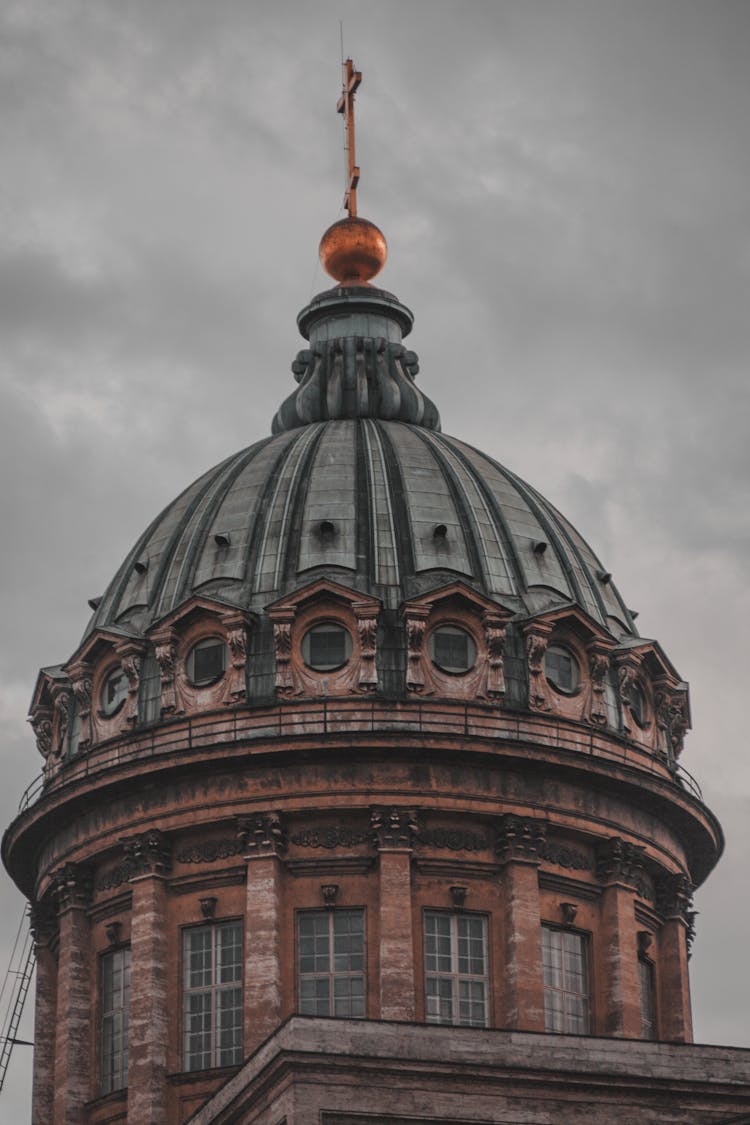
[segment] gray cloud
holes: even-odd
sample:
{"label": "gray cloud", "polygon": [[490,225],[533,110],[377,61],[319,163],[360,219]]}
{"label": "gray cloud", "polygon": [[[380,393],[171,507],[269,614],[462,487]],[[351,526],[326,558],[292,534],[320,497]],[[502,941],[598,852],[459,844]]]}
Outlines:
{"label": "gray cloud", "polygon": [[[382,281],[415,310],[421,384],[440,406],[445,428],[493,454],[549,495],[599,551],[648,635],[657,636],[691,685],[695,726],[684,757],[728,831],[727,856],[699,896],[698,940],[692,965],[698,1039],[749,1044],[742,980],[750,919],[737,892],[750,849],[750,770],[742,744],[746,676],[749,292],[750,8],[732,1],[474,0],[470,3],[350,0],[343,12],[346,47],[366,73],[359,104],[360,210],[384,228],[392,251]],[[294,314],[326,282],[315,262],[318,237],[340,209],[343,176],[341,123],[336,114],[340,6],[329,0],[252,5],[235,0],[116,4],[115,0],[17,0],[3,8],[0,62],[4,172],[0,196],[0,465],[3,474],[0,690],[6,776],[0,806],[4,823],[39,764],[23,719],[37,669],[70,654],[86,624],[86,598],[100,593],[136,536],[158,510],[209,465],[265,434],[276,406],[292,387],[289,364],[299,346]],[[28,1063],[19,1050],[4,1095],[9,1116],[28,1117]],[[22,904],[6,884],[0,916],[0,956],[7,952]]]}

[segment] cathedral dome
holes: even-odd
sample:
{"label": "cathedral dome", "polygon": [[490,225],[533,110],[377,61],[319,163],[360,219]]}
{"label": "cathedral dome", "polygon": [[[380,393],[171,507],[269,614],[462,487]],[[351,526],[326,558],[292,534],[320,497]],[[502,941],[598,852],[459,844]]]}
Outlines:
{"label": "cathedral dome", "polygon": [[162,512],[136,543],[99,603],[88,629],[122,627],[140,634],[195,595],[205,595],[256,613],[303,584],[323,576],[382,601],[384,608],[395,610],[405,601],[457,579],[523,617],[567,604],[576,606],[617,639],[635,634],[631,616],[595,554],[569,522],[537,491],[488,456],[457,439],[442,435],[436,407],[416,388],[417,356],[401,342],[412,326],[412,314],[390,294],[373,288],[348,286],[322,293],[300,314],[299,324],[310,345],[292,364],[299,387],[281,407],[274,421],[275,435],[246,448],[203,475]]}

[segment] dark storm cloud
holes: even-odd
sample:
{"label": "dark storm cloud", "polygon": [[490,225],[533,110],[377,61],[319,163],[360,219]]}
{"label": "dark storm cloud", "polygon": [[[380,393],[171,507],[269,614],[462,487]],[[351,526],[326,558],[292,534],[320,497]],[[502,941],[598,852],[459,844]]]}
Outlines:
{"label": "dark storm cloud", "polygon": [[[86,598],[100,593],[135,538],[155,513],[205,468],[266,433],[274,409],[293,386],[288,364],[301,346],[293,316],[326,281],[316,266],[316,242],[341,205],[341,120],[336,114],[340,18],[346,47],[366,74],[358,104],[361,211],[384,228],[392,251],[382,281],[415,310],[421,385],[440,405],[445,429],[486,450],[535,484],[575,522],[602,556],[647,635],[657,636],[691,686],[696,729],[686,744],[685,765],[713,787],[706,793],[728,832],[727,859],[700,894],[694,976],[697,1038],[747,1044],[744,956],[750,912],[737,890],[750,848],[750,766],[743,745],[748,612],[748,356],[750,352],[750,6],[730,0],[497,0],[247,4],[238,0],[141,2],[9,1],[0,12],[0,133],[5,167],[0,192],[0,459],[4,482],[0,711],[5,728],[2,821],[12,818],[16,796],[41,765],[26,730],[25,713],[37,668],[69,656],[87,622]],[[27,1117],[28,1073],[15,1057],[7,1112]],[[7,890],[0,922],[0,955],[12,937],[21,903]]]}

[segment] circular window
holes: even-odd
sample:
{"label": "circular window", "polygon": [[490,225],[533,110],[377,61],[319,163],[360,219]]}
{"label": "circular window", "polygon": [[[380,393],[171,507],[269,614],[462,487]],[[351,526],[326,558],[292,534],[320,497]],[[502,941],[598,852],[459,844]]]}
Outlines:
{"label": "circular window", "polygon": [[646,696],[643,687],[637,681],[631,686],[629,700],[629,708],[634,719],[639,726],[644,727],[648,725]]}
{"label": "circular window", "polygon": [[302,641],[302,653],[305,663],[311,668],[317,671],[333,671],[345,665],[352,655],[352,641],[349,632],[339,624],[325,623],[314,627],[305,634]]}
{"label": "circular window", "polygon": [[122,668],[118,666],[107,675],[102,686],[101,695],[101,709],[106,716],[114,715],[119,709],[127,697],[129,686],[128,680]]}
{"label": "circular window", "polygon": [[463,674],[472,669],[476,661],[476,646],[472,637],[464,630],[458,627],[445,625],[437,628],[430,635],[428,645],[430,655],[435,665],[443,671],[453,674]]}
{"label": "circular window", "polygon": [[195,686],[206,686],[218,680],[223,676],[226,666],[226,648],[223,638],[209,637],[197,643],[190,651],[187,658],[186,667],[188,679]]}
{"label": "circular window", "polygon": [[577,689],[579,681],[579,670],[577,661],[569,650],[561,646],[551,645],[546,649],[544,669],[547,679],[555,689],[563,693],[571,694]]}

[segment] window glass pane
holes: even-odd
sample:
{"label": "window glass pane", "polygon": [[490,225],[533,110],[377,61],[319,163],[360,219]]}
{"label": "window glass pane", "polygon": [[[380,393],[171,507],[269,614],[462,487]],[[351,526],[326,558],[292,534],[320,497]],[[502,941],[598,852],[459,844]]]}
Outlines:
{"label": "window glass pane", "polygon": [[298,946],[299,1010],[303,1014],[350,1017],[361,1017],[365,1015],[364,956],[364,916],[362,910],[305,912],[298,916]]}
{"label": "window glass pane", "polygon": [[101,962],[101,987],[102,1009],[100,1061],[101,1068],[100,1079],[101,1093],[107,1093],[127,1086],[127,1045],[129,1004],[130,948],[123,948],[105,955]]}
{"label": "window glass pane", "polygon": [[183,940],[184,956],[184,1064],[186,1070],[193,1070],[238,1064],[242,1056],[242,963],[242,924],[227,923],[222,925],[198,927],[185,931]]}
{"label": "window glass pane", "polygon": [[542,926],[542,944],[545,996],[545,1030],[585,1034],[589,1032],[588,969],[586,953],[586,941],[583,935]]}
{"label": "window glass pane", "polygon": [[487,966],[486,919],[476,915],[455,915],[427,912],[424,917],[425,963],[426,974],[425,997],[425,1013],[428,1022],[455,1023],[470,1026],[488,1026],[487,998]]}
{"label": "window glass pane", "polygon": [[141,662],[139,685],[139,720],[143,723],[149,723],[157,721],[160,717],[161,711],[161,684],[160,671],[154,649],[150,648]]}

